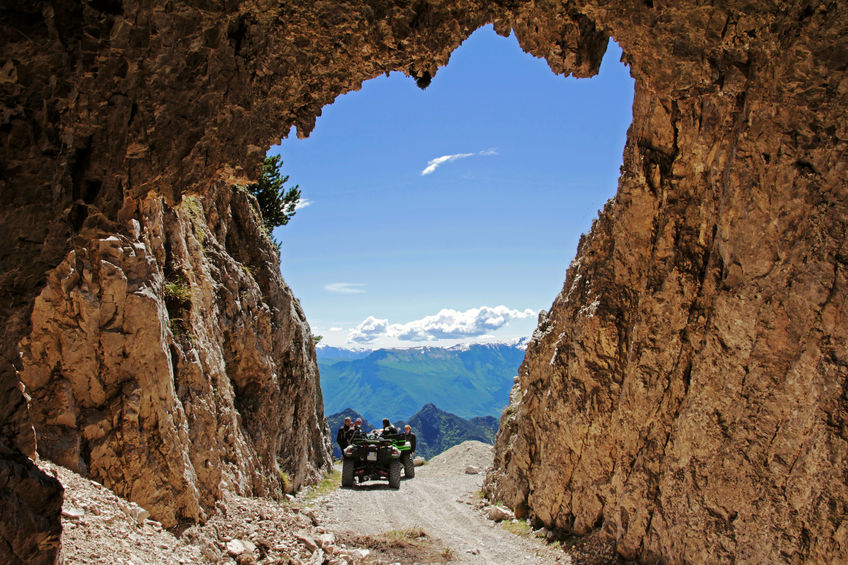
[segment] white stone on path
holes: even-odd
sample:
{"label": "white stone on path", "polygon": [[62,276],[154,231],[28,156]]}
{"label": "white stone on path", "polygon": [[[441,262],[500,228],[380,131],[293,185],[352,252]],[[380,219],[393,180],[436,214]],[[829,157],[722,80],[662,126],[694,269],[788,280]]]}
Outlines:
{"label": "white stone on path", "polygon": [[247,551],[245,544],[239,539],[234,539],[227,542],[226,547],[228,553],[232,556],[236,557]]}
{"label": "white stone on path", "polygon": [[490,520],[499,521],[508,519],[512,519],[514,516],[512,512],[508,509],[500,506],[491,506],[486,509],[487,516]]}

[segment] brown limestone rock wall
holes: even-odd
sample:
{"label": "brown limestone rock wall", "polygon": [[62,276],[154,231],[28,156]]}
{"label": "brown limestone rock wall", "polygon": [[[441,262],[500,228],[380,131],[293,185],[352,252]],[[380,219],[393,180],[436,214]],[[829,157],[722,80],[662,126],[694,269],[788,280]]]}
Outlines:
{"label": "brown limestone rock wall", "polygon": [[35,301],[32,333],[22,342],[22,380],[31,399],[31,415],[37,432],[39,454],[96,480],[147,509],[167,527],[202,518],[226,489],[243,495],[282,496],[281,471],[289,476],[289,488],[299,488],[329,466],[329,446],[311,334],[299,305],[280,276],[277,253],[264,233],[257,205],[244,190],[218,185],[206,196],[185,196],[179,206],[167,206],[160,197],[128,202],[120,214],[128,220],[128,234],[95,239],[74,248],[49,277],[47,286]]}
{"label": "brown limestone rock wall", "polygon": [[[648,560],[776,562],[845,560],[846,325],[845,314],[847,17],[844,2],[564,2],[554,0],[145,2],[132,0],[21,2],[0,0],[0,240],[0,305],[3,357],[0,367],[0,438],[4,453],[34,455],[33,419],[45,419],[44,441],[85,462],[93,442],[134,470],[153,464],[173,482],[116,486],[155,499],[171,489],[183,493],[174,516],[198,516],[208,499],[216,471],[203,471],[205,460],[190,452],[186,469],[168,466],[159,445],[126,455],[114,440],[120,424],[156,414],[173,444],[207,427],[184,395],[206,398],[222,367],[262,367],[262,355],[246,355],[210,337],[194,322],[199,312],[229,316],[223,297],[200,304],[163,301],[168,262],[146,267],[135,251],[143,234],[162,233],[194,294],[217,284],[233,290],[235,270],[190,253],[191,231],[174,209],[182,193],[203,193],[218,178],[225,188],[253,170],[266,147],[294,126],[307,135],[324,105],[378,74],[399,69],[425,84],[466,36],[488,21],[504,34],[513,27],[524,49],[547,59],[554,71],[588,76],[596,72],[608,34],[621,44],[638,85],[619,192],[582,243],[562,291],[529,348],[514,406],[507,413],[490,488],[512,504],[527,503],[540,521],[581,533],[598,527],[617,542],[620,553]],[[114,404],[116,419],[92,417],[68,383],[61,396],[33,400],[30,413],[19,387],[17,343],[29,333],[35,300],[55,268],[48,296],[71,266],[120,294],[123,275],[151,316],[132,330],[164,336],[145,362],[186,376],[186,382],[148,376],[80,377],[81,397],[102,395]],[[252,405],[258,391],[286,388],[245,373],[230,380],[243,435],[260,446],[254,455],[265,468],[301,457],[295,446],[262,436],[263,407]],[[74,320],[70,335],[125,342],[95,308],[98,318]],[[102,356],[133,347],[113,344],[91,354],[91,344],[68,350],[81,362],[118,369],[121,359]],[[37,516],[40,502],[19,496],[2,498],[2,510]],[[220,472],[239,488],[268,488],[235,465]],[[30,537],[5,538],[0,558],[47,535],[34,524]],[[228,247],[210,214],[219,198],[207,193],[202,213],[220,245]],[[82,414],[101,423],[75,436],[63,428]],[[205,265],[225,277],[200,283],[191,274]],[[151,279],[133,288],[126,273],[150,268]],[[145,382],[145,389],[112,390],[118,382]],[[123,482],[123,463],[102,470]],[[294,359],[310,345],[290,339]],[[18,455],[2,456],[0,468],[17,466]],[[146,262],[160,252],[144,243]],[[73,304],[72,295],[57,294],[58,304]],[[141,447],[141,435],[128,435],[129,445]],[[286,394],[309,395],[308,386]],[[26,483],[10,481],[10,493]]]}
{"label": "brown limestone rock wall", "polygon": [[[0,466],[15,465],[13,454],[36,455],[31,416],[17,376],[20,367],[17,344],[30,333],[32,307],[52,268],[80,268],[100,277],[101,267],[95,247],[134,247],[137,238],[122,210],[133,210],[139,200],[161,196],[165,206],[173,206],[185,191],[203,192],[217,178],[234,184],[253,174],[266,148],[296,125],[300,136],[310,132],[323,106],[342,93],[359,88],[362,81],[397,69],[426,83],[459,43],[481,25],[492,20],[503,33],[510,29],[512,16],[499,5],[479,1],[423,2],[352,1],[348,2],[225,2],[108,0],[93,2],[0,0],[0,239],[7,243],[0,255],[0,327],[3,358],[0,364],[0,440],[11,455],[0,457]],[[573,26],[566,15],[545,28],[549,34],[561,29],[564,34],[546,54],[577,63],[584,74],[598,61],[586,55],[580,37],[602,38],[587,19]],[[129,390],[111,398],[116,409],[156,411],[152,403],[161,400],[176,407],[179,396],[162,381],[151,390]],[[62,429],[56,405],[37,407],[32,409],[52,424],[43,433],[46,442],[84,453],[85,442]],[[195,500],[205,496],[188,488],[203,471],[165,465],[160,471],[173,478],[187,498],[178,502],[179,515],[199,515]],[[293,465],[309,455],[296,444],[279,445],[279,459]],[[39,515],[46,509],[14,506],[27,497],[3,498],[3,512]],[[119,491],[142,490],[145,497],[161,498],[168,489],[124,484]],[[265,385],[247,377],[239,382],[249,399]],[[150,449],[133,467],[165,459]],[[249,367],[254,361],[228,350],[228,359]],[[166,353],[157,350],[148,360],[161,368]],[[306,388],[286,390],[300,400],[312,393]],[[12,559],[14,550],[0,543],[0,558]],[[193,417],[174,412],[168,426]],[[76,408],[69,402],[67,422],[76,421]],[[292,433],[310,437],[312,432],[294,425]],[[118,481],[124,472],[113,467],[108,474]],[[52,529],[59,529],[59,514],[52,514]],[[308,471],[291,469],[295,477]],[[33,544],[42,535],[33,531]]]}
{"label": "brown limestone rock wall", "polygon": [[582,534],[597,531],[613,540],[622,556],[650,562],[822,563],[848,560],[848,486],[845,479],[848,468],[848,311],[848,191],[847,187],[848,11],[843,4],[782,6],[784,13],[747,8],[655,4],[626,10],[586,5],[583,12],[603,23],[621,43],[637,81],[633,124],[629,132],[619,189],[581,242],[562,291],[537,328],[519,373],[520,382],[497,439],[495,468],[486,485],[491,495],[529,511],[544,524]]}

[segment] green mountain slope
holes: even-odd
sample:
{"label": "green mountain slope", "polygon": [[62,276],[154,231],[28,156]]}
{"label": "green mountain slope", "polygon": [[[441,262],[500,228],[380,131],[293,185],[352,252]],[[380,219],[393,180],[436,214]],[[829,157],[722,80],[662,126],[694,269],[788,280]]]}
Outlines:
{"label": "green mountain slope", "polygon": [[508,395],[519,366],[524,356],[523,347],[503,344],[493,344],[444,348],[426,347],[411,349],[391,349],[377,350],[360,359],[340,360],[337,351],[323,361],[321,347],[317,351],[326,413],[336,413],[350,406],[373,422],[379,422],[384,416],[394,420],[409,417],[422,406],[432,403],[453,414],[466,418],[478,416],[491,416],[498,418],[508,402]]}
{"label": "green mountain slope", "polygon": [[[408,422],[399,421],[394,425],[401,426],[405,423],[409,424],[416,435],[417,443],[416,456],[420,455],[428,459],[448,449],[465,441],[474,440],[492,444],[497,430],[497,423],[493,417],[481,418],[475,418],[471,421],[441,410],[432,404],[428,404],[410,418]],[[495,425],[494,430],[490,426],[493,421]]]}

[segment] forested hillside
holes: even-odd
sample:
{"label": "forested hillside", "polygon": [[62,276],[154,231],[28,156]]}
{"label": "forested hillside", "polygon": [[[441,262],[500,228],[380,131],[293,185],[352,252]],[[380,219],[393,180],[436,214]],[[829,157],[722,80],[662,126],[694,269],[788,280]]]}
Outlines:
{"label": "forested hillside", "polygon": [[465,418],[488,416],[498,418],[508,402],[509,391],[524,355],[524,348],[519,345],[492,344],[443,348],[427,347],[411,349],[390,349],[376,350],[361,358],[345,359],[347,357],[364,354],[329,348],[318,348],[318,359],[326,413],[333,414],[352,407],[372,422],[380,422],[385,416],[392,420],[408,418],[423,406],[431,403],[446,411]]}

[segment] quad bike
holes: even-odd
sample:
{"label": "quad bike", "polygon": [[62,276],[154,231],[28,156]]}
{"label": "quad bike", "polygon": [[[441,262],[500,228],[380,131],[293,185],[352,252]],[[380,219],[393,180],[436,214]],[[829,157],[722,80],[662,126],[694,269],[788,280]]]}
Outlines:
{"label": "quad bike", "polygon": [[413,462],[411,446],[410,442],[406,440],[405,434],[400,433],[398,434],[383,436],[387,439],[392,440],[395,446],[400,452],[400,457],[404,472],[404,476],[407,478],[414,478],[415,474],[415,468]]}
{"label": "quad bike", "polygon": [[398,489],[400,485],[401,471],[403,464],[401,460],[401,451],[392,439],[381,437],[373,432],[365,436],[355,437],[343,452],[343,461],[341,487],[352,487],[355,479],[360,483],[370,480],[378,480],[387,479],[391,488]]}

